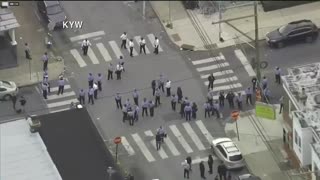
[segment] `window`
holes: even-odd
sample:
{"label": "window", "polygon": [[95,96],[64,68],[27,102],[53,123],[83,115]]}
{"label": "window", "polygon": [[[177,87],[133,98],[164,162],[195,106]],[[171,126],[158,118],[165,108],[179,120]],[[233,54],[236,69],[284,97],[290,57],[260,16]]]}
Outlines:
{"label": "window", "polygon": [[298,144],[298,134],[296,130],[293,132],[295,132],[294,137],[295,135],[295,143]]}
{"label": "window", "polygon": [[239,155],[230,156],[229,159],[231,161],[238,161],[242,159],[243,158],[241,154]]}
{"label": "window", "polygon": [[216,146],[224,157],[227,158],[227,155],[223,148],[222,149],[221,145],[218,145]]}
{"label": "window", "polygon": [[47,14],[50,15],[58,14],[58,13],[62,12],[62,10],[60,6],[61,5],[54,5],[56,6],[51,6],[47,7]]}
{"label": "window", "polygon": [[6,89],[4,88],[0,88],[0,92],[6,91]]}

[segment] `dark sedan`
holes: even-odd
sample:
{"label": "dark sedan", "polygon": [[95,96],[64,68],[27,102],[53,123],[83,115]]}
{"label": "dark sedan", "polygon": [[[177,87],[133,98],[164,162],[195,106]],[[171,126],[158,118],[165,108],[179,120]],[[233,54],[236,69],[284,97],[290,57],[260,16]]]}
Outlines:
{"label": "dark sedan", "polygon": [[38,9],[39,11],[46,20],[47,22],[52,23],[54,27],[58,27],[62,26],[63,21],[65,21],[67,17],[66,16],[59,2],[60,1],[37,1]]}
{"label": "dark sedan", "polygon": [[271,32],[267,33],[266,38],[266,40],[269,46],[274,47],[280,48],[287,44],[299,42],[304,41],[310,43],[317,39],[319,32],[318,28],[312,21],[308,20],[299,20],[301,21],[297,21],[291,22]]}

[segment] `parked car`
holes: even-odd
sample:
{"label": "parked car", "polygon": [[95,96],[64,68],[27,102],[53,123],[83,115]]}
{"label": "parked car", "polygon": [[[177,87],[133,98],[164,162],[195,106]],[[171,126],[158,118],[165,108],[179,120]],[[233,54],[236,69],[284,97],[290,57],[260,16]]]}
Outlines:
{"label": "parked car", "polygon": [[15,83],[11,81],[1,81],[0,79],[0,98],[4,100],[10,100],[12,96],[16,95],[18,93],[18,89]]}
{"label": "parked car", "polygon": [[37,1],[38,10],[48,23],[53,22],[55,23],[55,27],[61,27],[63,23],[67,18],[67,17],[59,1]]}
{"label": "parked car", "polygon": [[239,149],[233,141],[232,143],[232,140],[228,138],[217,138],[212,141],[212,147],[214,152],[217,156],[219,159],[223,161],[227,169],[238,169],[244,167],[245,165],[244,159]]}
{"label": "parked car", "polygon": [[266,41],[269,46],[274,47],[280,48],[286,45],[287,44],[299,42],[304,41],[310,43],[317,39],[319,32],[318,28],[312,21],[308,20],[300,20],[298,21],[294,21],[287,24],[277,29],[266,34]]}
{"label": "parked car", "polygon": [[261,180],[261,178],[257,176],[250,174],[244,174],[239,176],[238,175],[238,180]]}

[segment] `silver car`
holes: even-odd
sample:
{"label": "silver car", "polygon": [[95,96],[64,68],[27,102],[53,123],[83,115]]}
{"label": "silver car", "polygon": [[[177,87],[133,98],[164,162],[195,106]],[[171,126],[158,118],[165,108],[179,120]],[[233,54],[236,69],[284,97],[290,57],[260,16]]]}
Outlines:
{"label": "silver car", "polygon": [[15,83],[11,81],[6,81],[0,80],[0,99],[9,100],[10,100],[12,96],[16,95],[18,93],[18,89]]}
{"label": "silver car", "polygon": [[227,169],[236,169],[241,168],[245,166],[245,164],[244,160],[240,151],[234,142],[232,142],[232,140],[228,138],[217,138],[212,141],[212,147],[215,153],[219,159],[223,161]]}
{"label": "silver car", "polygon": [[255,176],[251,174],[245,174],[238,176],[238,180],[261,180],[261,178],[257,176]]}

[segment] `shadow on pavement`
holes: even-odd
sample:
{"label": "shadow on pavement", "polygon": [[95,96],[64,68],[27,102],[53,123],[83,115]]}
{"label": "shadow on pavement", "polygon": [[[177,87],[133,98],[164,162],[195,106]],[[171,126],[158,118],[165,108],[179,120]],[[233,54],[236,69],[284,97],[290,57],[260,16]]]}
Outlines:
{"label": "shadow on pavement", "polygon": [[7,33],[4,33],[2,36],[0,33],[0,70],[3,69],[15,67],[18,65],[17,61],[17,57],[16,52],[17,54],[16,46],[12,46],[10,42],[12,41]]}

